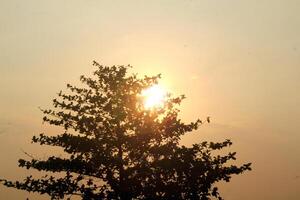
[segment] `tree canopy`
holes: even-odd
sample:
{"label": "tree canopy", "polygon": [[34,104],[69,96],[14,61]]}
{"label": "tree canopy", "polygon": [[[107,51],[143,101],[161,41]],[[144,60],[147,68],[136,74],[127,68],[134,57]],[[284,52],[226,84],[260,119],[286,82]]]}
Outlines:
{"label": "tree canopy", "polygon": [[[103,66],[94,61],[93,65],[97,68],[92,77],[81,76],[80,79],[83,84],[79,87],[67,84],[67,92],[60,91],[57,98],[53,100],[54,109],[42,109],[44,116],[43,120],[51,125],[64,127],[62,133],[52,136],[43,133],[32,138],[32,143],[61,147],[68,156],[64,157],[51,156],[44,160],[36,159],[19,159],[19,166],[28,169],[35,169],[47,173],[41,179],[30,176],[21,181],[0,180],[5,186],[42,194],[47,194],[53,199],[71,198],[76,195],[85,200],[107,200],[118,199],[122,200],[141,199],[154,199],[169,200],[192,199],[207,200],[213,198],[222,199],[214,183],[221,181],[229,182],[233,174],[240,174],[250,169],[250,163],[237,166],[227,162],[236,159],[236,152],[219,155],[217,151],[232,145],[230,139],[223,142],[209,142],[205,141],[188,147],[180,144],[180,139],[184,134],[197,130],[202,123],[199,119],[187,124],[178,117],[180,104],[185,96],[174,97],[168,94],[162,106],[149,109],[145,109],[141,92],[145,89],[158,83],[161,75],[140,78],[135,74],[128,74],[129,66]],[[59,176],[52,175],[59,172]],[[53,172],[50,176],[48,172]]]}

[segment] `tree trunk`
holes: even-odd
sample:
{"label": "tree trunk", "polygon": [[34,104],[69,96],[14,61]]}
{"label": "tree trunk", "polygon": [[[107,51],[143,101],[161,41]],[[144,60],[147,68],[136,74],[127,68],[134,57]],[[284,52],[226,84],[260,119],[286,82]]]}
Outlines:
{"label": "tree trunk", "polygon": [[119,171],[119,189],[120,193],[119,195],[121,200],[129,200],[133,199],[129,196],[131,196],[127,186],[126,179],[124,172],[123,159],[122,138],[122,133],[119,127],[118,125],[117,132],[119,142],[118,146],[118,150],[119,166],[118,165]]}

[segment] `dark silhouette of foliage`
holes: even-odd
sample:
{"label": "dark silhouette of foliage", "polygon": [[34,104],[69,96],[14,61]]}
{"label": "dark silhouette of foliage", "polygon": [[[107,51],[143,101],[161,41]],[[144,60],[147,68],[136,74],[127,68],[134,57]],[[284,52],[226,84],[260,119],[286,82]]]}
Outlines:
{"label": "dark silhouette of foliage", "polygon": [[135,75],[127,75],[127,71],[130,66],[118,66],[106,67],[93,62],[97,68],[92,79],[81,75],[80,80],[85,84],[80,88],[68,84],[69,93],[59,92],[58,98],[53,100],[54,109],[42,110],[45,115],[44,121],[56,126],[64,127],[65,132],[54,137],[41,134],[32,138],[33,143],[62,147],[68,156],[64,158],[52,156],[45,160],[34,159],[30,160],[19,159],[19,166],[24,168],[56,173],[60,171],[59,176],[45,176],[39,179],[34,179],[31,175],[22,181],[1,180],[5,186],[42,194],[48,194],[53,199],[70,198],[79,195],[83,200],[110,199],[119,199],[123,200],[138,199],[159,199],[163,200],[172,199],[177,200],[184,199],[207,200],[213,198],[222,199],[217,188],[214,184],[219,181],[229,181],[232,175],[242,173],[250,168],[250,163],[239,166],[229,165],[227,161],[234,160],[236,153],[229,153],[224,156],[218,155],[215,151],[231,145],[231,141],[227,140],[221,143],[205,142],[188,147],[179,145],[180,137],[189,132],[197,130],[202,121],[200,120],[187,124],[178,119],[179,105],[185,96],[173,97],[169,94],[164,106],[151,109],[144,109],[142,99],[139,95],[142,90],[158,82],[160,76],[139,78]]}

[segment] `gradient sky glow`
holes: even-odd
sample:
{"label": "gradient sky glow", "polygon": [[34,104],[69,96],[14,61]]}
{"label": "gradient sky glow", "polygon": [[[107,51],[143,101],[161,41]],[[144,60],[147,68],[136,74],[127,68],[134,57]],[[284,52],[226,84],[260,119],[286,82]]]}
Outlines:
{"label": "gradient sky glow", "polygon": [[[212,123],[203,126],[196,132],[184,137],[182,142],[187,145],[204,140],[220,141],[226,138],[232,139],[233,143],[232,151],[238,151],[238,162],[253,162],[253,171],[232,179],[231,183],[219,185],[226,200],[283,200],[300,200],[300,24],[300,0],[153,0],[149,1],[139,0],[106,1],[96,0],[54,0],[48,1],[34,0],[20,1],[12,0],[0,1],[0,157],[1,162],[0,177],[13,179],[23,177],[27,171],[17,167],[17,160],[23,156],[22,149],[44,158],[52,152],[57,153],[56,149],[29,144],[31,137],[42,132],[55,134],[57,129],[42,125],[42,114],[37,107],[50,108],[52,99],[58,91],[65,88],[66,83],[78,83],[80,74],[89,74],[95,69],[91,66],[93,59],[104,65],[130,64],[134,66],[132,71],[140,74],[155,75],[162,72],[162,84],[176,95],[184,94],[188,97],[183,103],[181,115],[184,121],[211,116]],[[27,193],[5,188],[0,185],[0,199],[26,199]]]}

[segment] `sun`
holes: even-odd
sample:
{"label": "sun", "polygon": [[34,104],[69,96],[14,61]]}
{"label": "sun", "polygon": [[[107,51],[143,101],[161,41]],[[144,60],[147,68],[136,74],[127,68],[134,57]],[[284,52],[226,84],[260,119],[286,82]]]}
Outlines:
{"label": "sun", "polygon": [[154,85],[142,91],[142,93],[141,93],[144,98],[144,106],[146,109],[150,109],[160,107],[162,107],[164,103],[166,97],[166,93],[167,94],[165,89],[159,85]]}

